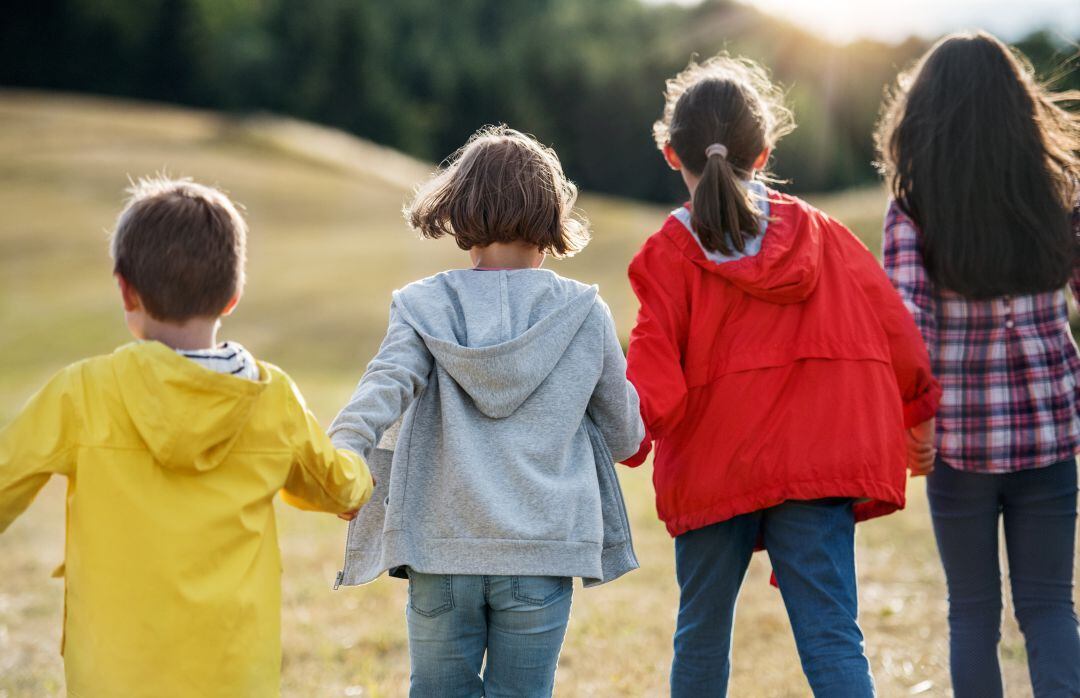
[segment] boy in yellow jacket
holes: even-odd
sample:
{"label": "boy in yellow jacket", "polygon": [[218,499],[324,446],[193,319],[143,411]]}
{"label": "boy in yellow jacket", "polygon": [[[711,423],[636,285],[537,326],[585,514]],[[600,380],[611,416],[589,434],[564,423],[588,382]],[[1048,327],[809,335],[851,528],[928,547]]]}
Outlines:
{"label": "boy in yellow jacket", "polygon": [[246,223],[223,193],[191,182],[159,179],[139,182],[118,221],[111,247],[129,329],[139,341],[68,367],[55,376],[0,433],[0,532],[4,531],[54,473],[68,477],[64,637],[63,649],[69,695],[79,697],[260,697],[280,694],[280,564],[273,500],[278,490],[295,507],[341,514],[357,510],[371,495],[372,481],[366,465],[352,452],[335,450],[287,375],[275,366],[255,361],[240,344],[217,342],[218,320],[236,306],[243,284]]}

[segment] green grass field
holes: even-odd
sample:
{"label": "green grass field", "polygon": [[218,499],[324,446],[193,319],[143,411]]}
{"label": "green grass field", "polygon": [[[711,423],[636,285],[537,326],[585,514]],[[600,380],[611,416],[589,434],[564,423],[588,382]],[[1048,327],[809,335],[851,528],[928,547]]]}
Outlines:
{"label": "green grass field", "polygon": [[[251,228],[248,288],[244,300],[222,332],[293,374],[318,415],[327,422],[346,400],[383,334],[391,290],[418,278],[468,261],[450,241],[420,241],[404,226],[399,212],[410,188],[431,166],[341,134],[293,122],[268,119],[238,121],[186,110],[47,94],[0,92],[0,422],[5,423],[48,376],[72,360],[109,351],[128,339],[111,277],[106,238],[129,178],[164,170],[223,187],[247,207]],[[384,578],[367,587],[329,590],[342,555],[346,525],[332,516],[306,514],[281,506],[280,533],[285,560],[283,625],[284,653],[283,693],[287,696],[400,696],[406,694],[408,665],[404,620],[405,584]],[[621,471],[642,568],[614,584],[578,593],[558,675],[558,693],[568,696],[664,696],[677,600],[671,541],[654,514],[649,465]],[[945,593],[920,480],[911,482],[908,510],[859,527],[861,618],[880,695],[949,696]],[[63,666],[58,654],[63,584],[48,575],[62,561],[64,484],[54,480],[0,541],[0,698],[63,696]],[[780,595],[768,585],[769,564],[762,555],[755,556],[739,605],[731,696],[808,696]],[[594,241],[577,259],[550,264],[557,272],[599,285],[626,336],[637,309],[623,272],[637,246],[660,225],[665,208],[585,195],[579,205],[593,222]],[[871,189],[812,200],[847,223],[876,251],[885,194]],[[1011,696],[1030,695],[1022,640],[1009,617],[1001,652]]]}

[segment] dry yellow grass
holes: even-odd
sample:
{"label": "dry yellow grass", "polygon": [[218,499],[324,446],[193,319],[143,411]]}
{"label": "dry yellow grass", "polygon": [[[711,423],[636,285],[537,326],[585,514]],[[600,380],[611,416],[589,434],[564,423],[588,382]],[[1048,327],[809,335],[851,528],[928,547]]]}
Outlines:
{"label": "dry yellow grass", "polygon": [[[223,332],[294,374],[318,414],[327,420],[347,397],[383,333],[390,290],[415,278],[463,263],[463,255],[447,242],[421,242],[407,232],[398,213],[412,183],[428,166],[338,134],[272,119],[239,124],[211,114],[67,96],[0,92],[0,397],[0,423],[6,422],[38,385],[62,365],[127,341],[111,281],[105,239],[128,178],[165,169],[224,187],[249,208],[252,232],[247,296]],[[404,696],[408,673],[403,583],[385,578],[365,588],[329,591],[343,551],[344,525],[332,517],[280,508],[284,555],[284,696]],[[664,696],[677,597],[670,540],[655,517],[648,466],[622,472],[642,569],[607,587],[578,593],[558,677],[558,692],[567,696]],[[861,527],[858,545],[863,626],[881,695],[948,696],[944,588],[928,521],[922,482],[912,482],[909,510]],[[63,695],[63,670],[59,654],[62,585],[48,575],[62,558],[63,482],[53,482],[0,540],[0,698]],[[759,554],[753,563],[739,606],[731,696],[808,696],[780,596],[767,583],[768,561]],[[665,209],[586,195],[579,204],[594,222],[595,241],[579,258],[553,266],[563,274],[599,284],[625,334],[636,310],[623,271],[637,245],[659,225]],[[873,249],[884,203],[883,193],[874,188],[815,201],[854,227]],[[1001,653],[1011,696],[1028,695],[1023,643],[1009,618]]]}

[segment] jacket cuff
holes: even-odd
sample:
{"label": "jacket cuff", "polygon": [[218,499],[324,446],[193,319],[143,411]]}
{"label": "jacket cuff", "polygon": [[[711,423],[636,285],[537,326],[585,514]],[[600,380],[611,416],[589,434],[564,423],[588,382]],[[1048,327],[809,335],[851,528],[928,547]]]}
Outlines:
{"label": "jacket cuff", "polygon": [[934,417],[937,411],[943,391],[935,380],[929,388],[917,398],[904,404],[903,408],[905,428],[910,429],[921,424]]}
{"label": "jacket cuff", "polygon": [[637,453],[625,460],[621,461],[621,464],[631,467],[636,467],[641,465],[646,459],[651,452],[652,448],[652,437],[647,427],[646,428],[645,436]]}

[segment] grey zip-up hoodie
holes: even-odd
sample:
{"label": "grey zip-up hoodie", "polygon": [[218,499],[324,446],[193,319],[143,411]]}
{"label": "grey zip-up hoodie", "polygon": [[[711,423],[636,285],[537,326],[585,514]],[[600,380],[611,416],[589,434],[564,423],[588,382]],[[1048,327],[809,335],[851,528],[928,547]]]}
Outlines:
{"label": "grey zip-up hoodie", "polygon": [[363,584],[387,570],[399,577],[405,567],[426,573],[559,576],[582,577],[587,585],[604,582],[637,566],[613,462],[635,454],[644,436],[637,393],[625,377],[626,365],[612,318],[596,289],[542,269],[502,271],[450,271],[419,281],[394,293],[387,335],[349,402],[329,430],[335,445],[356,451],[367,460],[377,483],[374,496],[350,525],[345,566],[338,583]]}

